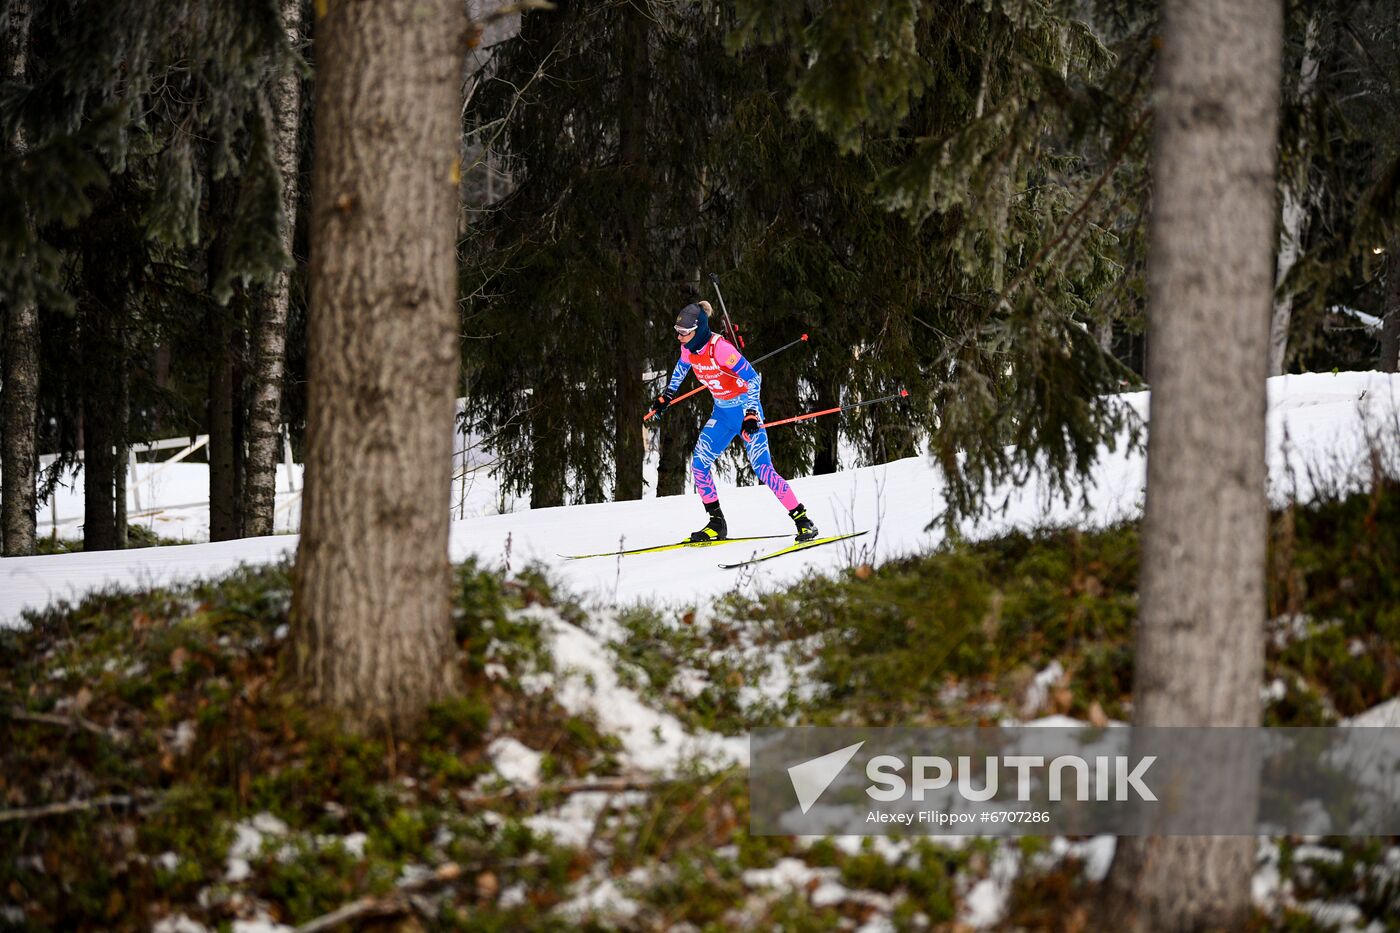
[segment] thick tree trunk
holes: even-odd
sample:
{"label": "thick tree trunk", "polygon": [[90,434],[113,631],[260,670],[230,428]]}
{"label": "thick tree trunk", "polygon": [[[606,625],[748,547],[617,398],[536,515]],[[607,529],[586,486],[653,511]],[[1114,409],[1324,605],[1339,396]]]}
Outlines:
{"label": "thick tree trunk", "polygon": [[401,724],[420,715],[427,705],[455,692],[459,684],[450,611],[452,575],[447,549],[455,378],[458,364],[455,244],[461,72],[466,27],[465,8],[458,0],[329,0],[317,22],[316,144],[312,193],[306,479],[293,602],[295,670],[311,701],[343,711],[360,727]]}
{"label": "thick tree trunk", "polygon": [[[1151,412],[1134,703],[1135,726],[1251,726],[1259,723],[1265,604],[1265,386],[1273,273],[1270,262],[1275,225],[1275,157],[1281,57],[1281,8],[1278,0],[1182,0],[1164,7],[1164,46],[1158,69],[1150,280]],[[1115,926],[1144,930],[1232,928],[1248,914],[1256,840],[1252,837],[1153,837],[1121,839],[1108,884],[1110,904],[1124,913]],[[1251,813],[1257,802],[1258,773],[1245,762],[1216,762],[1202,773],[1202,792],[1233,795],[1232,805]]]}
{"label": "thick tree trunk", "polygon": [[[120,394],[120,382],[115,373],[124,363],[115,313],[107,301],[119,299],[120,291],[108,292],[108,279],[99,273],[86,273],[81,312],[81,354],[83,362],[83,441],[84,509],[83,542],[85,551],[111,550],[120,547],[116,515],[117,447],[121,444],[119,416],[115,402]],[[84,267],[92,268],[97,261],[92,249],[84,257]]]}
{"label": "thick tree trunk", "polygon": [[232,312],[232,307],[215,307],[210,310],[208,332],[212,340],[212,355],[208,377],[208,441],[210,517],[210,537],[212,541],[230,540],[239,537],[237,500],[234,413],[235,408]]}
{"label": "thick tree trunk", "polygon": [[37,308],[32,301],[17,300],[6,308],[3,389],[3,429],[4,447],[0,470],[3,474],[3,487],[0,492],[3,503],[3,553],[6,557],[34,554],[36,538],[36,473],[37,459],[36,440],[39,370],[38,350],[39,336]]}
{"label": "thick tree trunk", "polygon": [[[209,468],[210,538],[215,541],[236,539],[240,532],[239,488],[237,481],[239,452],[235,438],[236,397],[236,350],[234,338],[243,296],[243,290],[237,286],[226,305],[211,305],[207,313],[206,329],[210,337],[211,354],[208,362],[206,423],[209,437],[207,448]],[[207,290],[212,295],[226,262],[225,257],[237,194],[236,180],[224,179],[212,183],[210,198],[211,223],[216,232],[208,251],[205,273]]]}
{"label": "thick tree trunk", "polygon": [[[252,399],[247,419],[247,458],[244,491],[244,532],[249,536],[271,535],[274,523],[276,478],[280,436],[282,384],[284,376],[285,334],[289,310],[292,272],[296,266],[291,257],[298,195],[298,144],[300,128],[301,77],[296,68],[289,67],[279,80],[273,104],[277,132],[276,155],[282,185],[282,241],[288,262],[265,294],[258,310],[253,345]],[[283,27],[293,48],[300,48],[302,0],[281,0]]]}
{"label": "thick tree trunk", "polygon": [[[15,296],[5,308],[4,327],[3,394],[0,430],[3,434],[3,451],[0,455],[0,474],[3,478],[0,494],[0,535],[4,556],[32,555],[36,542],[36,483],[40,321],[35,303],[25,296]],[[27,0],[11,3],[9,28],[4,38],[4,72],[10,81],[25,83],[27,71],[30,13]],[[23,154],[27,147],[23,127],[18,127],[8,143],[12,151]]]}
{"label": "thick tree trunk", "polygon": [[615,435],[613,447],[615,475],[613,500],[641,499],[642,495],[644,446],[640,417],[646,405],[646,388],[642,380],[643,355],[641,345],[647,313],[645,284],[645,225],[649,211],[646,140],[650,86],[648,42],[652,13],[630,3],[622,8],[626,19],[622,75],[622,111],[619,130],[619,176],[629,188],[622,236],[623,304],[614,338],[616,357],[614,372]]}
{"label": "thick tree trunk", "polygon": [[[567,425],[561,423],[560,413],[567,404],[568,393],[558,377],[551,374],[535,383],[531,406],[531,454],[530,505],[532,509],[558,507],[564,504],[566,481],[564,465],[567,461]],[[544,371],[549,374],[552,368],[546,363]]]}
{"label": "thick tree trunk", "polygon": [[1386,292],[1380,347],[1379,369],[1384,372],[1400,372],[1400,237],[1396,237],[1391,243],[1387,253],[1386,272],[1387,279]]}
{"label": "thick tree trunk", "polygon": [[234,342],[234,363],[232,373],[233,411],[232,426],[234,511],[236,516],[235,533],[236,537],[245,537],[244,504],[243,492],[246,482],[246,438],[248,398],[247,387],[248,374],[244,361],[248,356],[246,317],[249,312],[245,306],[235,331]]}
{"label": "thick tree trunk", "polygon": [[[1308,223],[1308,170],[1311,158],[1306,139],[1301,139],[1294,154],[1296,165],[1282,185],[1282,205],[1275,277],[1275,294],[1270,328],[1269,371],[1270,376],[1283,374],[1287,359],[1287,348],[1293,301],[1293,292],[1283,290],[1284,281],[1299,258]],[[1303,54],[1298,77],[1298,91],[1301,105],[1305,107],[1312,96],[1319,70],[1318,45],[1319,16],[1315,12],[1307,21]]]}
{"label": "thick tree trunk", "polygon": [[116,449],[114,468],[114,516],[117,548],[124,549],[129,545],[128,525],[127,486],[129,481],[130,435],[130,368],[122,364],[117,375],[119,388],[116,407],[117,426],[116,432],[119,439]]}

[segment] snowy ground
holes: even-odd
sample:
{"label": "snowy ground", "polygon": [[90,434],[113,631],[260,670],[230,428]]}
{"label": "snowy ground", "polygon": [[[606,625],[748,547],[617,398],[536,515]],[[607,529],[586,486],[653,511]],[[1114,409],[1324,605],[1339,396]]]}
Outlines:
{"label": "snowy ground", "polygon": [[[861,562],[878,562],[927,549],[941,538],[927,526],[943,510],[942,479],[926,458],[913,458],[818,477],[794,478],[792,484],[824,532],[870,530],[866,537],[778,560],[750,571],[723,571],[716,566],[762,550],[750,544],[736,544],[618,559],[564,560],[559,556],[677,541],[705,520],[697,499],[688,496],[492,514],[501,504],[513,508],[484,469],[453,489],[453,514],[473,516],[452,522],[450,548],[454,561],[474,557],[488,565],[519,568],[534,560],[549,565],[558,580],[605,606],[647,600],[665,603],[696,602],[738,586],[771,588],[813,571],[824,572]],[[1363,475],[1366,427],[1396,420],[1400,407],[1400,376],[1377,373],[1340,373],[1280,377],[1270,380],[1269,436],[1271,493],[1279,500],[1294,491],[1304,499],[1310,494],[1311,472],[1334,481]],[[273,561],[292,554],[298,540],[293,534],[235,541],[86,554],[80,553],[0,560],[0,625],[17,625],[23,612],[101,588],[162,585],[221,574],[241,564]],[[994,503],[1009,493],[1006,510],[965,529],[974,538],[1039,523],[1105,524],[1140,513],[1145,475],[1144,455],[1104,451],[1087,491],[1088,507],[1053,501],[1043,480],[993,494]],[[164,535],[207,533],[207,506],[191,503],[208,497],[198,485],[208,477],[200,464],[174,464],[153,479],[140,473],[143,517]],[[744,487],[721,490],[732,536],[789,533],[792,524],[766,488]],[[279,513],[293,520],[301,477],[279,469]],[[69,515],[82,502],[80,484],[60,497],[59,516]],[[1147,415],[1148,393],[1123,395],[1122,402]],[[781,467],[781,437],[773,443]]]}

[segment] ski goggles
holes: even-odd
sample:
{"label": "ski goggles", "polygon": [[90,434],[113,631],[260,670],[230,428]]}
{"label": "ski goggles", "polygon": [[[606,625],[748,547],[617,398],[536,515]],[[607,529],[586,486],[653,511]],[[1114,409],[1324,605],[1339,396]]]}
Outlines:
{"label": "ski goggles", "polygon": [[698,329],[698,325],[692,325],[688,327],[680,325],[675,325],[674,329],[677,334],[682,336],[693,333]]}

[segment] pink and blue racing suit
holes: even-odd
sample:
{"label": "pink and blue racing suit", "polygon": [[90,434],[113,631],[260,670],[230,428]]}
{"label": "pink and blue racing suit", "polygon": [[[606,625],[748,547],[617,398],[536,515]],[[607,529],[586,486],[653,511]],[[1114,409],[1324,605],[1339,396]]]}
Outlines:
{"label": "pink and blue racing suit", "polygon": [[[669,391],[675,393],[688,373],[694,370],[698,380],[710,390],[714,399],[714,408],[699,437],[692,459],[692,473],[696,488],[705,503],[717,502],[718,494],[711,469],[715,460],[741,431],[743,419],[747,411],[755,413],[761,425],[764,419],[760,398],[761,376],[729,341],[715,333],[701,351],[694,353],[683,347],[668,384]],[[744,441],[747,456],[757,476],[789,511],[797,507],[798,499],[787,482],[773,467],[766,430],[761,428]]]}

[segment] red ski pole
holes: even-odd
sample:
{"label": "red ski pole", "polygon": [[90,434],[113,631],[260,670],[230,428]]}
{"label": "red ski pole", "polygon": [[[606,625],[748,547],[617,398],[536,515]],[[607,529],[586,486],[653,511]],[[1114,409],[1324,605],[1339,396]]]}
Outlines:
{"label": "red ski pole", "polygon": [[[799,343],[806,342],[809,338],[809,334],[802,334],[800,338],[792,341],[750,362],[755,365]],[[671,403],[673,405],[700,392],[705,387],[700,385],[673,399]],[[644,421],[650,421],[653,415],[649,410],[643,418]]]}
{"label": "red ski pole", "polygon": [[775,421],[766,421],[760,426],[765,429],[775,426],[812,419],[829,414],[841,412],[856,408],[907,397],[909,393],[902,388],[898,393],[883,397],[809,413]]}

